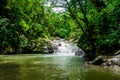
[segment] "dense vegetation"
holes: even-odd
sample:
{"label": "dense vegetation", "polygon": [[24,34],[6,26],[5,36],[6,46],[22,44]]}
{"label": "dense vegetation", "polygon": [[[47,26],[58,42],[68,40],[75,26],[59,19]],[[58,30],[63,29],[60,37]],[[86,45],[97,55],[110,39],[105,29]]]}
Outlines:
{"label": "dense vegetation", "polygon": [[[77,40],[78,46],[82,48],[87,54],[87,58],[90,60],[94,59],[97,55],[102,54],[112,54],[120,49],[120,1],[118,0],[60,0],[9,0],[1,0],[0,3],[0,11],[1,9],[0,18],[0,54],[6,54],[12,52],[16,53],[25,52],[29,52],[41,50],[45,44],[49,45],[48,40],[54,37],[66,38],[67,39]],[[65,10],[61,11],[57,11],[59,12],[54,11],[54,8],[58,8],[61,7]]]}

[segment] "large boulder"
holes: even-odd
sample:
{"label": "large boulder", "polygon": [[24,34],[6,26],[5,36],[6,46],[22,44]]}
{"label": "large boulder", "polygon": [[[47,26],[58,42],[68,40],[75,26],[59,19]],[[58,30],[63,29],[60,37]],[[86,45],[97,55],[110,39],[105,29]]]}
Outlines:
{"label": "large boulder", "polygon": [[82,49],[78,49],[78,51],[74,54],[77,56],[81,56],[82,58],[85,54],[85,53]]}

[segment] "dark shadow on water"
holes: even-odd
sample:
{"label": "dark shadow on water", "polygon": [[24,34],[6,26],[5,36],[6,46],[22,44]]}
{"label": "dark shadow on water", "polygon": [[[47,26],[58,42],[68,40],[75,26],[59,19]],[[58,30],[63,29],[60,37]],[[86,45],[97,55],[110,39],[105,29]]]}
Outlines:
{"label": "dark shadow on water", "polygon": [[21,80],[20,75],[20,68],[19,70],[20,66],[21,65],[14,63],[4,63],[0,64],[0,80]]}
{"label": "dark shadow on water", "polygon": [[[120,80],[120,74],[116,74],[115,71],[113,70],[112,72],[111,69],[108,68],[106,69],[106,68],[101,68],[100,66],[93,66],[88,68],[89,68],[87,72],[86,75],[85,75],[86,77],[85,77],[85,80]],[[114,72],[113,71],[114,71]]]}

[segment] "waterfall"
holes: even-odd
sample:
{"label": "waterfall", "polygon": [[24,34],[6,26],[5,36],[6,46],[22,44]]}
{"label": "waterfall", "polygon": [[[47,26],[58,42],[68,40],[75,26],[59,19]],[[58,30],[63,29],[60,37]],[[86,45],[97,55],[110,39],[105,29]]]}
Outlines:
{"label": "waterfall", "polygon": [[78,47],[77,46],[75,43],[71,43],[66,40],[62,39],[58,39],[60,40],[56,40],[52,41],[53,49],[54,49],[54,53],[55,55],[66,56],[74,56],[75,54],[81,52],[79,51],[83,52],[79,54],[82,54],[78,56],[83,56],[83,54],[84,52]]}

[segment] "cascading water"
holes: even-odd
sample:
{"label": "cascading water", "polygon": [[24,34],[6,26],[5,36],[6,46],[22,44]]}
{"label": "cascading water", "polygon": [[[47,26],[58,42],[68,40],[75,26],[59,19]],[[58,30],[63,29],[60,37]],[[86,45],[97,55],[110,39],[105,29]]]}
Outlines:
{"label": "cascading water", "polygon": [[[54,54],[56,54],[56,55],[60,55],[60,56],[74,56],[76,53],[80,53],[80,55],[79,56],[83,56],[84,52],[79,47],[77,47],[77,45],[75,43],[70,43],[67,41],[63,39],[60,39],[60,40],[54,40],[52,43],[53,44]],[[81,53],[80,52],[81,52]]]}

